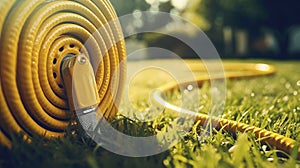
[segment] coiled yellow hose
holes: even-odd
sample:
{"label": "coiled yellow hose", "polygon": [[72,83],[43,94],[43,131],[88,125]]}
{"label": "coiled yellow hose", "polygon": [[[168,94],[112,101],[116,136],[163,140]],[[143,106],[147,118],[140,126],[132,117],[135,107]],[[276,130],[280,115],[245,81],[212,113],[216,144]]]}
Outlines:
{"label": "coiled yellow hose", "polygon": [[[60,65],[63,57],[68,54],[72,54],[76,55],[82,52],[92,60],[94,70],[101,102],[99,106],[98,110],[104,113],[108,119],[112,119],[117,111],[116,107],[119,101],[125,75],[125,45],[123,39],[123,35],[119,23],[113,21],[117,18],[113,8],[108,0],[57,0],[53,1],[37,0],[0,0],[0,30],[1,34],[0,53],[0,71],[1,75],[0,90],[0,102],[1,106],[0,115],[0,133],[1,143],[10,146],[9,137],[10,133],[26,132],[24,139],[34,134],[47,138],[58,137],[63,136],[66,127],[68,126],[70,115],[60,73]],[[84,44],[88,41],[88,46]],[[99,66],[96,65],[100,62]]]}
{"label": "coiled yellow hose", "polygon": [[[24,140],[34,134],[47,138],[58,137],[62,136],[69,123],[70,115],[60,73],[60,65],[63,57],[68,54],[78,55],[82,52],[91,59],[95,74],[98,89],[101,102],[98,109],[101,112],[105,112],[106,118],[112,119],[117,111],[116,107],[120,100],[120,95],[123,89],[125,77],[125,45],[122,36],[120,25],[114,22],[108,26],[103,26],[117,17],[108,0],[57,0],[53,1],[37,0],[0,0],[0,7],[0,76],[0,103],[1,107],[0,114],[0,144],[11,146],[9,134],[24,132]],[[239,131],[246,132],[252,132],[259,138],[265,137],[263,141],[288,153],[295,147],[295,140],[255,127],[233,121],[222,119],[211,118],[206,115],[193,113],[198,118],[203,126],[208,118],[213,120],[218,130],[222,128],[231,132]],[[226,76],[230,79],[244,77],[273,74],[274,70],[271,66],[265,65],[246,64],[241,66],[250,72]],[[178,88],[178,83],[172,83],[160,88],[164,93]],[[230,64],[226,69],[240,69],[241,64]],[[169,110],[180,113],[176,107],[171,105],[165,107]],[[162,105],[169,104],[162,99],[156,101]],[[209,78],[199,78],[198,83],[209,80]],[[192,69],[197,70],[198,65],[191,64]],[[88,40],[90,42],[87,48],[84,43]],[[157,97],[161,97],[161,93],[157,93]],[[182,83],[179,85],[188,85],[188,83]],[[102,31],[98,32],[100,27]]]}

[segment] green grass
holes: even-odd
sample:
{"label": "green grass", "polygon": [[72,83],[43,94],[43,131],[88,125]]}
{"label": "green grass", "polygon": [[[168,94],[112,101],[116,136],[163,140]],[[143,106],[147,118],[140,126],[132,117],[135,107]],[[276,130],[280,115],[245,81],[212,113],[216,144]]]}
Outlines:
{"label": "green grass", "polygon": [[[101,167],[210,167],[300,167],[300,162],[295,159],[297,154],[296,151],[290,156],[262,144],[250,134],[238,133],[237,139],[223,131],[213,131],[213,135],[209,136],[204,139],[200,137],[200,133],[204,130],[196,124],[182,141],[163,153],[151,157],[135,158],[120,156],[107,151],[94,143],[87,138],[72,135],[68,133],[65,138],[48,141],[35,137],[30,144],[24,143],[17,135],[14,139],[12,151],[4,148],[0,148],[0,167]],[[275,76],[262,77],[232,81],[227,81],[227,96],[223,118],[235,120],[272,131],[294,139],[300,143],[300,62],[294,61],[285,62],[269,61],[262,61],[271,64],[275,66],[278,72]],[[144,123],[134,122],[119,115],[112,125],[128,134],[138,136],[150,135],[165,128],[171,117],[166,114],[160,117],[154,122]],[[201,92],[200,107],[197,108],[199,112],[207,113],[209,106],[209,85],[205,84],[200,90]],[[147,107],[147,100],[142,98],[137,100],[136,107]],[[178,92],[167,95],[171,102],[177,102]],[[161,84],[155,82],[144,87],[150,88]],[[134,109],[126,108],[129,112],[134,113]],[[251,62],[262,62],[255,60]],[[160,82],[163,80],[155,80]]]}

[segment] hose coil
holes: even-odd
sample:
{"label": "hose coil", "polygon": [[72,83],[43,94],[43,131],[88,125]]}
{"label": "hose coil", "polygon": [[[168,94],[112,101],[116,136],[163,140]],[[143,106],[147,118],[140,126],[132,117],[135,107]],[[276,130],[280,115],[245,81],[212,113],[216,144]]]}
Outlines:
{"label": "hose coil", "polygon": [[0,102],[1,106],[0,115],[0,143],[10,146],[9,137],[10,133],[14,133],[25,132],[25,138],[35,134],[46,138],[59,137],[63,135],[65,130],[69,123],[70,115],[60,73],[60,64],[65,55],[71,54],[75,55],[83,53],[91,60],[94,71],[100,98],[100,103],[98,111],[104,113],[107,119],[113,118],[116,113],[116,109],[122,89],[125,73],[126,66],[125,61],[125,45],[120,25],[117,20],[117,17],[113,8],[108,0],[58,0],[53,1],[37,0],[1,0],[0,7],[0,56],[0,72],[1,76],[0,89]]}

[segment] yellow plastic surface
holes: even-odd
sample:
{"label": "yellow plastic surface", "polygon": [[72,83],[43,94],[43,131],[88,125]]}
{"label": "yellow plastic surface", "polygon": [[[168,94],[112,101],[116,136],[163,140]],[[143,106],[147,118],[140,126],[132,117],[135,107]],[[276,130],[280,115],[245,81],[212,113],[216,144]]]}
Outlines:
{"label": "yellow plastic surface", "polygon": [[79,110],[94,106],[99,103],[99,97],[96,83],[94,75],[93,69],[88,59],[82,54],[81,55],[73,56],[65,59],[62,65],[62,69],[61,70],[63,78],[65,88],[68,99],[70,111],[74,112],[75,110]]}
{"label": "yellow plastic surface", "polygon": [[[25,132],[25,138],[34,134],[47,138],[58,137],[63,136],[66,127],[68,126],[70,117],[69,109],[60,73],[60,65],[64,56],[68,54],[78,54],[83,53],[91,60],[97,84],[97,88],[100,102],[98,113],[105,113],[107,119],[112,119],[115,115],[117,111],[116,107],[119,103],[125,75],[125,46],[120,26],[116,19],[117,17],[113,8],[108,0],[74,0],[70,1],[66,0],[47,1],[43,0],[1,0],[0,5],[0,31],[1,35],[0,46],[0,73],[1,77],[0,88],[0,103],[1,107],[0,114],[0,132],[1,144],[11,145],[9,144],[10,133],[14,133]],[[88,41],[88,45],[84,45]]]}

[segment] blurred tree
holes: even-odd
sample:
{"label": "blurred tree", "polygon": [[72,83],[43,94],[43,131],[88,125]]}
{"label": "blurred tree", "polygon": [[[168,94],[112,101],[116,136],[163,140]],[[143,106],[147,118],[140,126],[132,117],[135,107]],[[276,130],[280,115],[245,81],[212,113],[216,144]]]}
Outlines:
{"label": "blurred tree", "polygon": [[116,11],[119,16],[123,16],[124,15],[133,13],[133,11],[137,10],[144,11],[148,10],[150,7],[150,5],[144,0],[110,0],[110,1],[114,7]]}
{"label": "blurred tree", "polygon": [[296,0],[287,0],[283,1],[279,0],[232,0],[228,1],[220,0],[202,0],[198,7],[198,11],[199,15],[203,15],[208,21],[211,25],[212,29],[221,26],[229,26],[235,29],[245,29],[250,35],[250,37],[255,37],[263,29],[267,29],[275,32],[275,36],[279,43],[280,49],[279,57],[282,58],[287,57],[288,54],[287,51],[289,39],[289,30],[292,26],[300,24],[300,2]]}
{"label": "blurred tree", "polygon": [[[216,0],[212,0],[214,1],[218,1],[214,3],[217,4],[217,11],[218,11],[215,17],[214,18],[222,17],[223,23],[226,27],[228,25],[237,28],[251,29],[255,28],[263,23],[266,18],[266,12],[263,8],[262,4],[261,4],[263,0],[234,0],[228,1]],[[212,4],[211,1],[210,4]],[[212,12],[211,10],[210,13]]]}
{"label": "blurred tree", "polygon": [[[211,25],[212,19],[211,21],[209,16],[213,13],[209,14],[210,13],[206,13],[206,11],[202,4],[202,0],[190,0],[190,1],[186,7],[181,13],[181,14],[183,17],[199,27],[200,28],[205,31],[208,31],[213,26]],[[203,15],[204,12],[207,15]],[[212,11],[213,11],[213,9],[209,10]],[[214,7],[216,6],[212,6],[210,7]],[[206,17],[203,17],[204,16]]]}
{"label": "blurred tree", "polygon": [[[275,35],[276,35],[281,49],[280,58],[282,58],[287,57],[288,53],[288,48],[290,40],[290,29],[291,31],[294,26],[300,26],[300,1],[294,0],[288,0],[282,1],[278,0],[266,1],[268,0],[263,0],[261,3],[267,15],[266,19],[264,21],[263,25],[268,27],[275,31]],[[300,58],[299,55],[298,58]]]}
{"label": "blurred tree", "polygon": [[287,51],[289,40],[289,29],[294,25],[300,25],[300,1],[296,0],[287,0],[283,1],[279,0],[232,0],[228,1],[222,0],[125,0],[110,0],[116,9],[118,15],[123,15],[133,13],[134,11],[157,10],[178,14],[195,24],[207,33],[210,38],[216,43],[221,47],[223,28],[227,26],[233,29],[242,29],[248,32],[250,38],[261,36],[262,30],[270,30],[275,36],[278,41],[280,49],[279,55],[282,58],[287,56]]}

